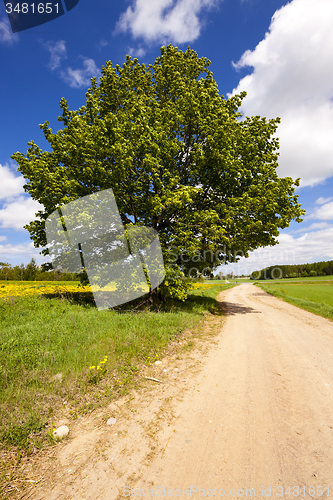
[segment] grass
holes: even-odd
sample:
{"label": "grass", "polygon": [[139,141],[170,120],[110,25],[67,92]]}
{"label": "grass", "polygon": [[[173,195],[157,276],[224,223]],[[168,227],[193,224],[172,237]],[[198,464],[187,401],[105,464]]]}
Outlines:
{"label": "grass", "polygon": [[298,278],[299,281],[289,282],[286,280],[278,280],[262,282],[255,282],[255,284],[259,286],[265,291],[290,303],[308,311],[324,317],[333,320],[333,280],[323,280],[305,281],[305,278]]}
{"label": "grass", "polygon": [[24,450],[29,454],[35,448],[40,448],[51,439],[53,422],[61,409],[66,405],[73,419],[125,393],[142,366],[150,364],[162,355],[169,342],[189,329],[197,329],[206,314],[219,314],[216,298],[219,292],[234,285],[195,284],[195,289],[191,291],[186,302],[173,301],[151,306],[149,310],[131,312],[127,303],[117,311],[111,310],[98,311],[94,305],[92,294],[89,288],[78,291],[77,286],[71,291],[71,284],[57,282],[58,290],[54,289],[55,283],[48,282],[49,289],[35,287],[41,284],[18,282],[15,290],[14,282],[10,282],[11,294],[0,298],[0,445],[8,450],[15,448],[20,453]]}

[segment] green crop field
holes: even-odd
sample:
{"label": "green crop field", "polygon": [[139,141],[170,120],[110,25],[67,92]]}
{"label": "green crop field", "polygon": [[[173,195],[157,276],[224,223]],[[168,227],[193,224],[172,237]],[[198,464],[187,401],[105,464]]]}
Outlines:
{"label": "green crop field", "polygon": [[333,279],[326,279],[330,277],[321,277],[321,279],[312,278],[311,280],[304,278],[300,278],[290,281],[285,279],[281,280],[271,280],[256,282],[263,290],[292,304],[329,319],[333,320]]}

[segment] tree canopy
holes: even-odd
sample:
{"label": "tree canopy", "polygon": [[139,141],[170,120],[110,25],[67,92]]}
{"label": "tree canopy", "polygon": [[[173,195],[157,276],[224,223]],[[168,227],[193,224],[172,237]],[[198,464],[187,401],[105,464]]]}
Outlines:
{"label": "tree canopy", "polygon": [[[65,98],[60,99],[62,129],[54,134],[48,121],[40,125],[52,151],[43,151],[31,140],[26,155],[17,151],[11,157],[19,164],[18,169],[26,179],[24,190],[46,207],[38,213],[36,219],[25,226],[36,247],[43,247],[47,244],[44,228],[48,215],[62,205],[97,191],[112,188],[115,196],[123,225],[145,225],[158,231],[165,259],[172,265],[185,271],[195,266],[199,271],[206,267],[214,269],[222,263],[233,262],[257,248],[276,244],[280,229],[286,228],[293,219],[300,223],[303,212],[294,189],[300,182],[289,177],[279,178],[277,174],[279,142],[274,136],[280,119],[268,119],[259,116],[243,117],[239,110],[245,92],[227,99],[220,95],[207,58],[198,56],[190,47],[184,52],[174,46],[161,47],[161,53],[154,63],[147,66],[128,56],[122,67],[108,61],[102,68],[100,81],[92,77],[85,105],[72,112]],[[40,253],[48,254],[45,248]]]}

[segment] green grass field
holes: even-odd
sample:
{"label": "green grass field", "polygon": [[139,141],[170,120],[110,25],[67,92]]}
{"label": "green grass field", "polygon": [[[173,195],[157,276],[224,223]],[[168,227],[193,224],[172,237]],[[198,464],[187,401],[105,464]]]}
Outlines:
{"label": "green grass field", "polygon": [[200,329],[200,323],[207,314],[219,314],[216,298],[219,292],[234,285],[196,285],[197,289],[191,291],[186,302],[170,301],[153,306],[144,311],[112,310],[98,311],[91,300],[91,292],[87,291],[41,295],[41,289],[34,288],[34,295],[20,296],[23,284],[18,282],[19,293],[14,293],[14,283],[10,282],[12,296],[0,298],[0,443],[2,447],[16,447],[24,449],[29,453],[33,447],[40,448],[51,436],[53,419],[66,400],[67,407],[74,418],[115,398],[127,391],[133,379],[143,365],[149,365],[162,355],[169,342],[188,330]]}
{"label": "green grass field", "polygon": [[285,279],[283,280],[275,280],[256,282],[256,285],[260,286],[263,290],[292,304],[314,313],[333,320],[333,279],[320,279],[316,277],[310,280],[305,278],[300,278],[290,281]]}

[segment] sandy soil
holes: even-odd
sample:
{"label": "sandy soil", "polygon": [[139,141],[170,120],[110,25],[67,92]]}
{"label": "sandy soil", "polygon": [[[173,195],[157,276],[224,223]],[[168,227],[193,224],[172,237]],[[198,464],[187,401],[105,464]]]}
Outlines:
{"label": "sandy soil", "polygon": [[[136,392],[82,419],[71,427],[70,439],[53,448],[53,457],[38,458],[27,466],[25,478],[36,482],[14,498],[41,500],[90,499],[153,498],[177,496],[198,499],[205,496],[239,498],[254,496],[261,498],[265,496],[291,498],[327,497],[333,495],[333,322],[297,308],[267,294],[251,284],[242,284],[223,293],[220,297],[227,316],[217,317],[206,328],[219,328],[218,337],[204,336],[192,351],[174,351],[164,358],[161,365],[150,367],[142,376],[157,378],[161,383],[142,378],[142,385]],[[113,426],[106,426],[106,419],[113,416],[118,420]]]}

